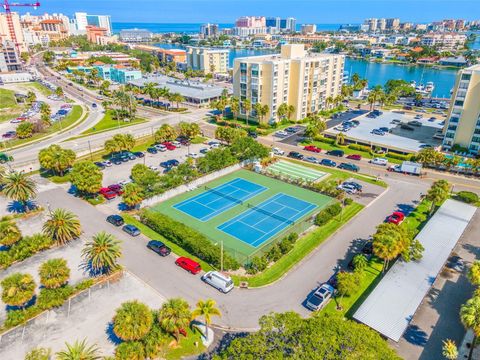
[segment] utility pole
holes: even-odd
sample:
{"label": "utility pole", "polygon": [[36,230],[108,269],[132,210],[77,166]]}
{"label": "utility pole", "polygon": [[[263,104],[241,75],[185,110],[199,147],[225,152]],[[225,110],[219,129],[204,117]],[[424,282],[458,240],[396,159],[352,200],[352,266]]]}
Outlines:
{"label": "utility pole", "polygon": [[223,263],[223,259],[224,245],[223,238],[221,241],[221,271],[222,273],[224,268]]}
{"label": "utility pole", "polygon": [[91,147],[90,140],[88,140],[88,143],[90,155],[92,161],[93,161],[93,157]]}

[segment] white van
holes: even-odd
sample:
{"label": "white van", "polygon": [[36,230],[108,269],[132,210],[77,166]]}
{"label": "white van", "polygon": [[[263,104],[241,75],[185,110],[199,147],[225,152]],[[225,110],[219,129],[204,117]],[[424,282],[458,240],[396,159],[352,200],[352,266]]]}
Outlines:
{"label": "white van", "polygon": [[384,158],[375,158],[371,160],[370,159],[370,164],[371,163],[376,165],[387,166],[388,162],[388,160]]}
{"label": "white van", "polygon": [[217,288],[220,292],[226,293],[230,292],[234,287],[234,285],[232,279],[228,276],[217,271],[210,271],[203,275],[201,279],[213,287]]}

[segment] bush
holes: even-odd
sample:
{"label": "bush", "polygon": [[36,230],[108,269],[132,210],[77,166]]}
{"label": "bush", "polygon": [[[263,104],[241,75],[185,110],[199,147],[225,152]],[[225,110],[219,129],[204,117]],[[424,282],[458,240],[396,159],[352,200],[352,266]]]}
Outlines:
{"label": "bush", "polygon": [[58,307],[63,305],[66,300],[74,293],[74,287],[68,285],[58,288],[52,289],[42,288],[39,295],[37,299],[36,305],[37,305],[39,309],[44,310],[50,309],[54,307]]}
{"label": "bush", "polygon": [[348,206],[352,204],[353,203],[353,199],[349,198],[345,198],[344,203],[345,206]]}
{"label": "bush", "polygon": [[39,309],[35,306],[30,306],[32,307],[29,307],[24,310],[16,310],[8,311],[7,313],[7,317],[3,325],[4,328],[9,328],[17,326],[25,323],[32,317],[38,314],[39,313]]}
{"label": "bush", "polygon": [[317,136],[313,138],[315,139],[313,140],[328,144],[332,145],[335,144],[336,139],[331,138],[327,138],[323,136]]}
{"label": "bush", "polygon": [[270,262],[275,262],[279,260],[282,256],[283,255],[278,244],[278,243],[274,245],[270,248],[270,249],[265,255],[266,259]]}
{"label": "bush", "polygon": [[334,217],[341,213],[342,209],[341,205],[337,202],[329,206],[318,213],[315,219],[315,225],[320,226],[322,226],[326,224]]}
{"label": "bush", "polygon": [[[141,222],[163,236],[170,241],[176,244],[184,249],[188,252],[202,260],[216,267],[220,267],[220,252],[217,246],[213,245],[205,236],[193,229],[180,222],[174,220],[163,214],[151,211],[145,210],[140,213],[140,218]],[[237,261],[228,254],[224,254],[224,268],[234,270],[238,269],[240,265]]]}
{"label": "bush", "polygon": [[130,342],[124,342],[117,346],[115,353],[115,360],[145,360],[145,352],[142,342],[132,341]]}
{"label": "bush", "polygon": [[81,281],[74,286],[74,288],[77,293],[77,291],[79,292],[87,289],[94,285],[95,281],[92,279],[86,279]]}
{"label": "bush", "polygon": [[412,159],[413,155],[414,154],[407,154],[407,155],[390,152],[389,151],[386,155],[386,157],[390,158],[404,161],[408,161]]}
{"label": "bush", "polygon": [[364,152],[371,153],[371,148],[369,146],[357,144],[352,144],[348,145],[348,148],[352,150],[360,151]]}
{"label": "bush", "polygon": [[[167,345],[170,339],[170,335],[163,331],[163,329],[156,323],[154,323],[151,329],[147,335],[142,339],[142,344],[143,342],[145,352],[145,356],[151,359],[158,358],[161,350]],[[154,318],[158,318],[157,317],[154,313]]]}
{"label": "bush", "polygon": [[459,200],[469,204],[477,203],[479,200],[479,196],[475,193],[468,191],[461,191],[456,194],[456,198]]}
{"label": "bush", "polygon": [[246,269],[247,273],[252,275],[262,271],[266,269],[268,265],[268,260],[264,257],[253,257],[251,261],[247,266]]}

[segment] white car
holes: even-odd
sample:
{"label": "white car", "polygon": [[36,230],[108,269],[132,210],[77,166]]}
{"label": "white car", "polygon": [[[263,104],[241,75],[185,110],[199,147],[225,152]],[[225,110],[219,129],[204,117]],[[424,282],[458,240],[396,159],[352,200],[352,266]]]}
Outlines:
{"label": "white car", "polygon": [[313,311],[319,310],[325,306],[329,301],[333,295],[335,291],[333,287],[327,284],[323,284],[315,290],[315,292],[308,297],[305,305],[309,309]]}
{"label": "white car", "polygon": [[348,184],[342,184],[338,186],[337,187],[338,190],[342,190],[346,192],[348,194],[355,194],[359,191],[353,186]]}
{"label": "white car", "polygon": [[284,151],[276,147],[273,147],[272,150],[273,154],[281,156],[282,156],[286,153]]}
{"label": "white car", "polygon": [[120,184],[118,185],[124,186],[129,183],[132,183],[132,180],[128,179],[127,180],[123,180],[117,183]]}
{"label": "white car", "polygon": [[212,143],[210,146],[211,149],[215,149],[220,148],[220,143]]}
{"label": "white car", "polygon": [[277,137],[285,137],[289,135],[286,131],[281,130],[274,133],[276,134],[273,134]]}
{"label": "white car", "polygon": [[104,161],[103,160],[102,164],[107,167],[111,167],[112,165],[112,163],[108,160]]}
{"label": "white car", "polygon": [[200,157],[199,154],[195,153],[188,153],[186,156],[193,159],[196,159]]}
{"label": "white car", "polygon": [[156,166],[151,165],[150,167],[149,165],[149,169],[150,169],[154,171],[158,171],[158,167]]}
{"label": "white car", "polygon": [[166,146],[161,144],[158,144],[154,146],[158,151],[165,152],[167,150]]}
{"label": "white car", "polygon": [[183,145],[181,143],[177,141],[173,141],[172,144],[173,145],[178,148],[179,148]]}
{"label": "white car", "polygon": [[384,158],[375,158],[371,160],[370,159],[370,163],[377,165],[386,166],[388,165],[388,160]]}

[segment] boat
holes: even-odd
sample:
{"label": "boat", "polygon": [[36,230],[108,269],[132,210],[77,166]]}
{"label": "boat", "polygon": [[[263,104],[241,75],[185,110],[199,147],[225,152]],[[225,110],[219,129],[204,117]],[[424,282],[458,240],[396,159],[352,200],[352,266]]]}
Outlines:
{"label": "boat", "polygon": [[416,88],[416,81],[414,80],[413,79],[410,83],[410,85],[414,88]]}
{"label": "boat", "polygon": [[434,83],[430,81],[431,82],[427,82],[425,87],[425,91],[429,92],[429,93],[433,92],[433,91],[435,88]]}

